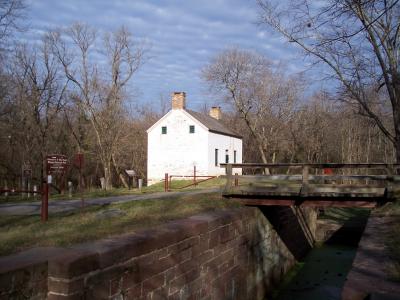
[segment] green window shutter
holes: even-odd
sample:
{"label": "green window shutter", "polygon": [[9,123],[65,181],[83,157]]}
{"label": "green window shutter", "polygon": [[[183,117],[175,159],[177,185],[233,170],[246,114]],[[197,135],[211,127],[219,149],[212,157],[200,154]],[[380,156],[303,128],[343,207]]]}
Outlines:
{"label": "green window shutter", "polygon": [[160,129],[163,129],[161,130],[162,132],[160,133],[164,134],[167,134],[167,128],[168,127],[164,126]]}
{"label": "green window shutter", "polygon": [[195,126],[194,125],[190,125],[189,128],[189,133],[195,133]]}

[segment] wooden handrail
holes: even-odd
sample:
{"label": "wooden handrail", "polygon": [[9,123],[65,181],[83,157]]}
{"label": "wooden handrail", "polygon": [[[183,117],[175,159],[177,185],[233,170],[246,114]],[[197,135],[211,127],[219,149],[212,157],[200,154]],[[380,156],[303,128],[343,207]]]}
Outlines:
{"label": "wooden handrail", "polygon": [[400,164],[376,163],[269,163],[265,164],[263,163],[237,163],[231,164],[221,163],[219,167],[226,168],[229,164],[233,168],[274,168],[287,167],[300,168],[305,167],[321,169],[322,168],[386,168],[400,168]]}
{"label": "wooden handrail", "polygon": [[[310,181],[323,180],[364,180],[385,181],[400,181],[400,176],[398,175],[339,175],[308,175]],[[271,180],[271,181],[275,180],[296,181],[302,181],[302,174],[294,175],[280,175],[235,175],[235,178],[240,179],[265,180]],[[227,178],[227,175],[221,175],[220,178]]]}

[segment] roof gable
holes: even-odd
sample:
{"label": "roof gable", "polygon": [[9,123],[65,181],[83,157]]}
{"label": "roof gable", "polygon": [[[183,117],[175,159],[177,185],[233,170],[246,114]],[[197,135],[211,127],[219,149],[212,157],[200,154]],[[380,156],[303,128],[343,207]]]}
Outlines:
{"label": "roof gable", "polygon": [[148,133],[161,122],[167,118],[172,112],[172,110],[171,110],[168,112],[158,120],[151,126],[145,131]]}
{"label": "roof gable", "polygon": [[242,139],[242,136],[230,129],[228,127],[218,120],[208,115],[203,114],[190,110],[186,110],[186,112],[196,119],[206,127],[210,130],[209,131],[214,133],[219,134],[225,135],[237,138]]}
{"label": "roof gable", "polygon": [[147,133],[149,133],[151,131],[161,123],[165,120],[169,118],[173,113],[174,111],[175,113],[177,112],[181,113],[194,122],[198,125],[202,127],[203,129],[207,131],[208,129],[202,122],[190,114],[187,110],[182,109],[176,110],[171,110],[158,120],[149,128],[147,129]]}
{"label": "roof gable", "polygon": [[[204,114],[190,110],[184,109],[175,111],[182,111],[186,115],[195,121],[197,121],[202,127],[210,132],[223,135],[230,136],[235,138],[242,139],[242,137],[236,132],[230,129],[220,121],[214,118]],[[148,130],[147,128],[147,134],[155,127],[160,123],[171,115],[173,110],[171,110],[153,124]]]}

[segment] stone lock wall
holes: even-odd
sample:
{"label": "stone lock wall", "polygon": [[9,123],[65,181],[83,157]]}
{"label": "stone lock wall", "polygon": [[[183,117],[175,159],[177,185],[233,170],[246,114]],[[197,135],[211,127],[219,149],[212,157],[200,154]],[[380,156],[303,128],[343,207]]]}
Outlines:
{"label": "stone lock wall", "polygon": [[[241,208],[241,209],[213,212],[171,222],[162,226],[116,237],[63,249],[58,256],[51,255],[48,261],[48,269],[43,271],[47,277],[47,285],[42,284],[29,296],[38,299],[124,299],[263,299],[282,278],[285,273],[294,265],[295,259],[261,211],[256,208]],[[11,294],[16,295],[11,286],[1,285],[7,273],[2,272],[0,258],[0,299],[8,299]]]}

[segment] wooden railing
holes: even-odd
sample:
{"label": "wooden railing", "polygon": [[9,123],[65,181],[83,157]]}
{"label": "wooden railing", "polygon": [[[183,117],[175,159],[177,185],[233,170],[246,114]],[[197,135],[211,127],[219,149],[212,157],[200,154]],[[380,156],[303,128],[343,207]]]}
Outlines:
{"label": "wooden railing", "polygon": [[[364,181],[364,185],[370,185],[371,182],[384,182],[386,187],[391,190],[393,184],[400,183],[400,176],[397,175],[397,169],[400,169],[400,164],[372,163],[281,163],[273,164],[251,163],[242,163],[238,164],[220,164],[220,166],[226,169],[226,181],[225,192],[227,193],[235,186],[239,186],[239,181],[246,180],[253,182],[272,181],[296,181],[301,182],[304,191],[311,182],[333,182],[337,185],[346,181]],[[243,175],[233,174],[233,169],[267,169],[273,173],[277,173],[277,169],[285,169],[287,174],[271,174]],[[359,174],[334,174],[333,170],[339,169],[344,170],[353,169],[357,169]],[[368,169],[368,173],[373,173],[372,169],[379,170],[378,174],[362,174],[362,169]],[[312,175],[311,169],[320,169],[324,172],[316,172]],[[298,174],[288,174],[289,168],[292,172],[297,171]]]}

